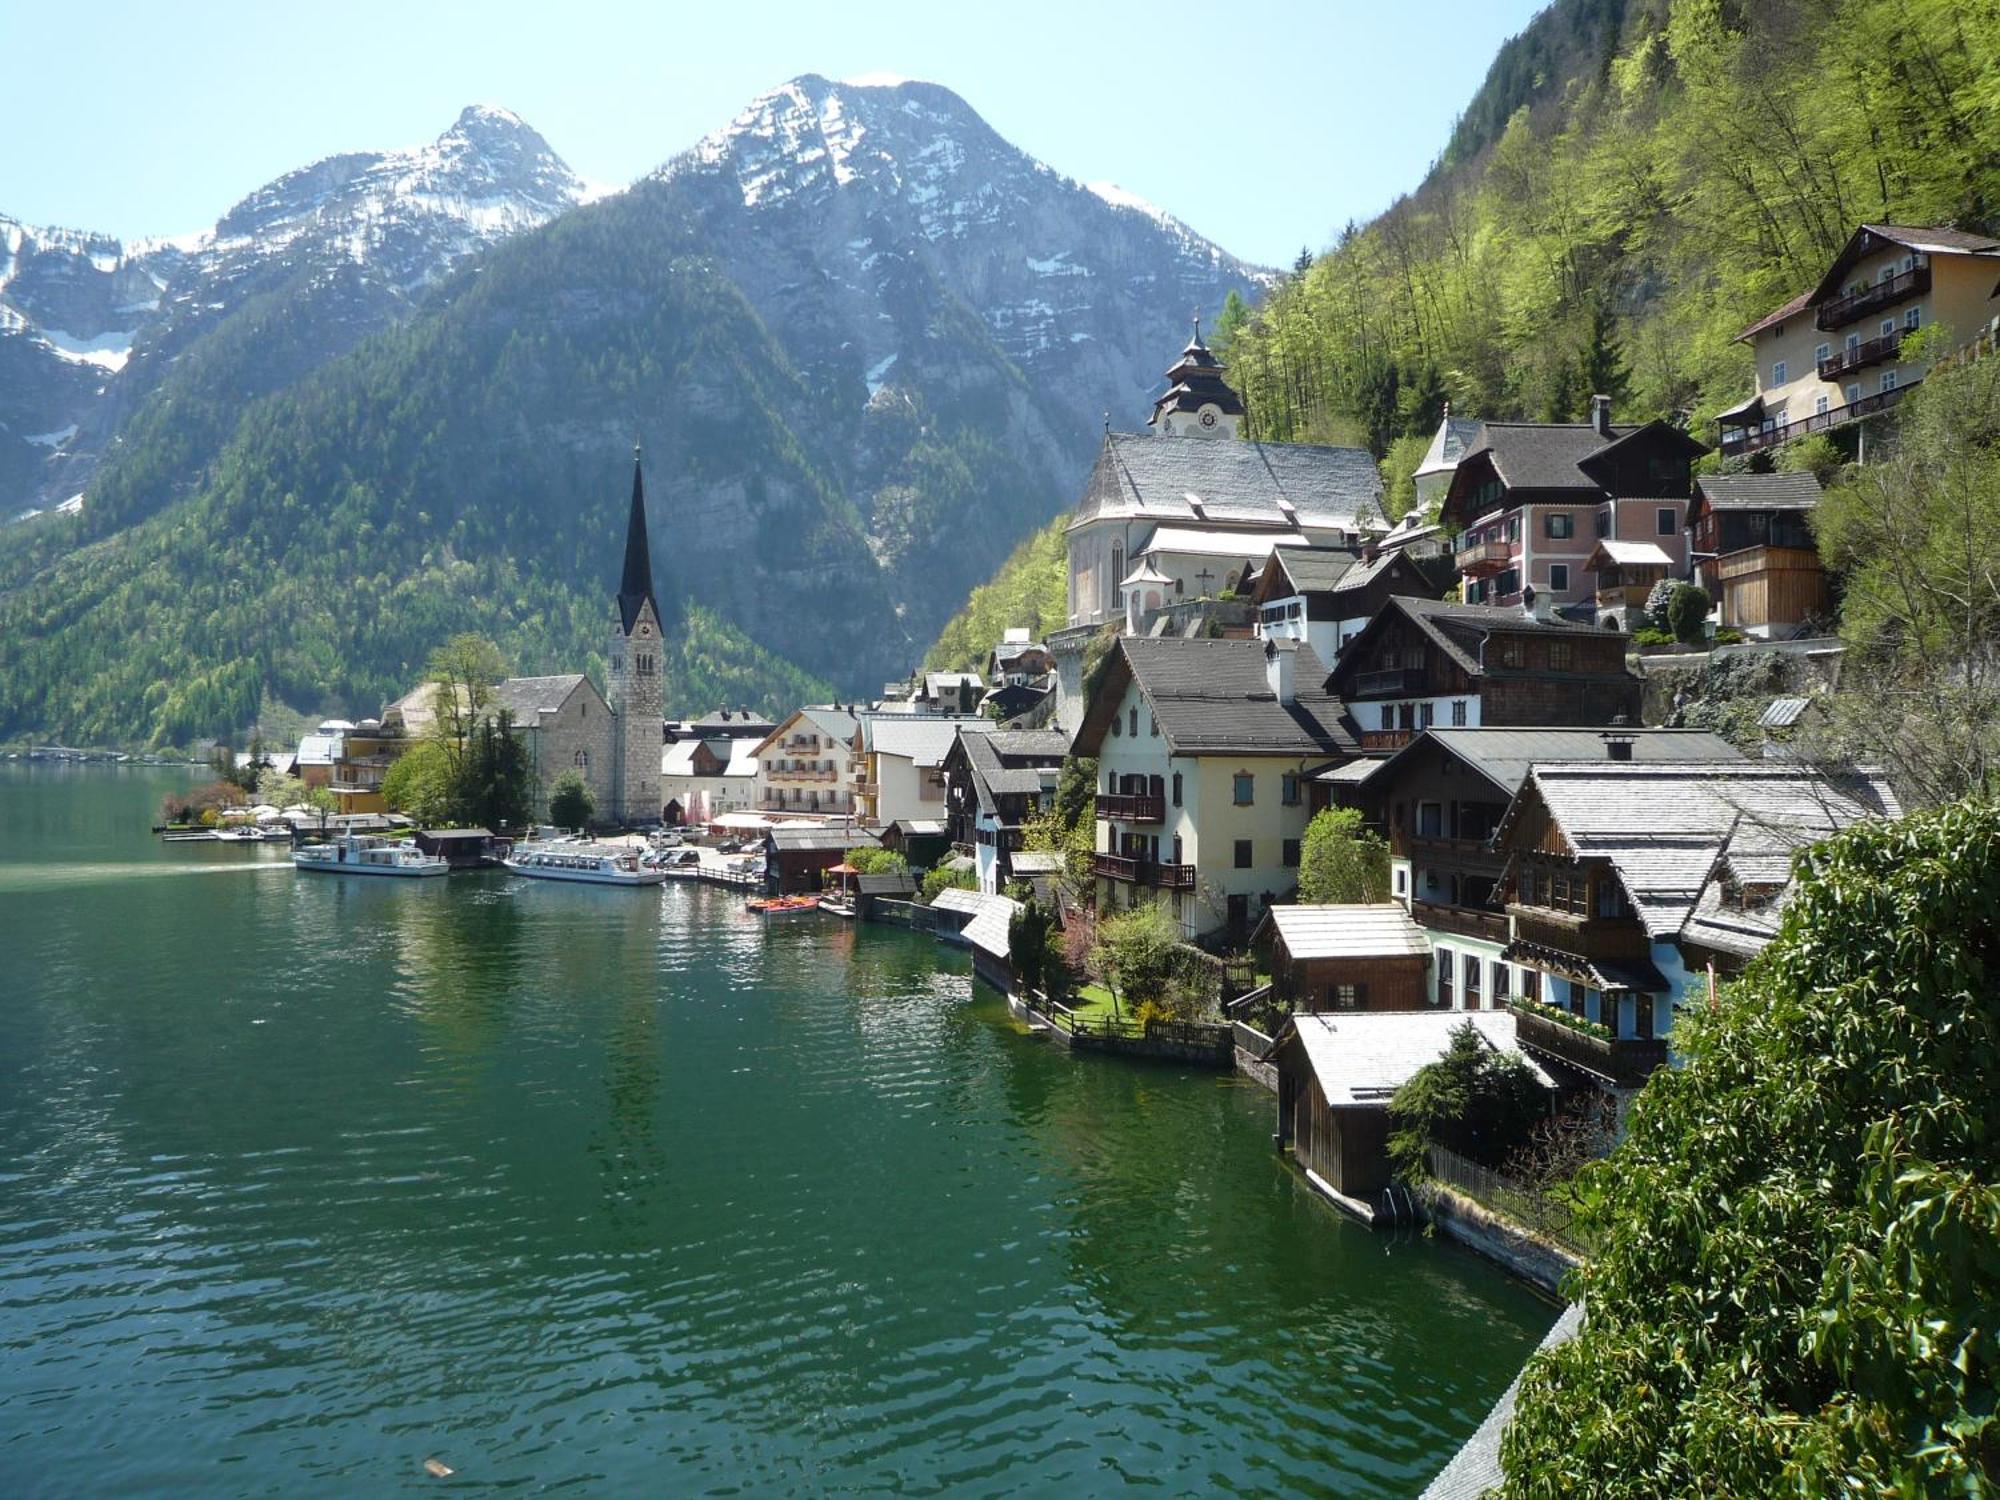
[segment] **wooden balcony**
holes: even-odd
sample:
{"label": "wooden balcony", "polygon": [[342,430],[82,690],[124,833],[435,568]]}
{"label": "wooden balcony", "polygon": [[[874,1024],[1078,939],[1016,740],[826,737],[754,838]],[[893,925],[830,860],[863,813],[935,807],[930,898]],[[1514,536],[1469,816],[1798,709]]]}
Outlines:
{"label": "wooden balcony", "polygon": [[1879,392],[1856,401],[1764,430],[1749,430],[1721,440],[1720,447],[1724,455],[1733,456],[1775,446],[1803,436],[1831,430],[1889,409],[1917,386],[1918,380],[1913,379],[1890,390]]}
{"label": "wooden balcony", "polygon": [[1195,868],[1189,865],[1165,864],[1106,853],[1096,853],[1092,855],[1091,870],[1093,875],[1112,880],[1164,889],[1192,889],[1195,884]]}
{"label": "wooden balcony", "polygon": [[1831,299],[1815,309],[1815,324],[1822,332],[1838,329],[1887,307],[1926,293],[1932,288],[1931,266],[1924,264],[1902,272],[1847,296]]}
{"label": "wooden balcony", "polygon": [[1505,944],[1509,937],[1509,920],[1504,912],[1416,900],[1411,903],[1411,918],[1422,928]]}
{"label": "wooden balcony", "polygon": [[1513,544],[1502,539],[1467,544],[1453,551],[1454,562],[1459,571],[1469,577],[1485,577],[1503,571],[1516,562]]}
{"label": "wooden balcony", "polygon": [[1361,731],[1361,748],[1366,751],[1399,749],[1408,744],[1415,731],[1408,729],[1377,729]]}
{"label": "wooden balcony", "polygon": [[1513,940],[1591,960],[1634,961],[1650,960],[1652,943],[1637,919],[1595,917],[1514,903],[1506,909],[1513,922]]}
{"label": "wooden balcony", "polygon": [[1520,1046],[1576,1067],[1619,1087],[1637,1087],[1667,1060],[1667,1042],[1659,1038],[1606,1038],[1591,1034],[1540,1012],[1516,1008],[1516,1038]]}
{"label": "wooden balcony", "polygon": [[1602,610],[1613,610],[1623,608],[1644,610],[1654,586],[1652,582],[1638,583],[1618,583],[1607,585],[1600,583],[1594,595],[1595,608]]}
{"label": "wooden balcony", "polygon": [[1820,380],[1835,381],[1848,372],[1893,359],[1897,356],[1904,338],[1904,329],[1863,341],[1853,346],[1835,351],[1817,363],[1817,372]]}
{"label": "wooden balcony", "polygon": [[1098,793],[1095,800],[1096,815],[1104,820],[1145,824],[1158,824],[1165,821],[1164,796],[1148,794],[1132,794]]}

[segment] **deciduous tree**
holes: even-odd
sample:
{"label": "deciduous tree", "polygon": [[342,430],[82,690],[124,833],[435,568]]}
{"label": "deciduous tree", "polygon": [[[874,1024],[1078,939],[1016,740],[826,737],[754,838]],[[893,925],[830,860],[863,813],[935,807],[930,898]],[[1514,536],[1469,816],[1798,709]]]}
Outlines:
{"label": "deciduous tree", "polygon": [[1299,901],[1311,904],[1379,902],[1389,900],[1389,854],[1387,844],[1379,835],[1366,828],[1358,809],[1323,809],[1308,826],[1301,849],[1299,873]]}

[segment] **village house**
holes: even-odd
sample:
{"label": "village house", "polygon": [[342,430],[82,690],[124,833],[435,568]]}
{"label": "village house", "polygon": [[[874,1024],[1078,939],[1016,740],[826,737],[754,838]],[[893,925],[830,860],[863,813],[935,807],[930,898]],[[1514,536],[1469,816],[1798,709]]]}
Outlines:
{"label": "village house", "polygon": [[765,813],[852,815],[853,811],[857,761],[854,742],[858,726],[854,712],[838,704],[810,706],[797,710],[762,739],[753,752],[757,762],[756,787],[757,809]]}
{"label": "village house", "polygon": [[1684,527],[1693,459],[1709,450],[1686,433],[1660,420],[1622,429],[1611,424],[1609,398],[1592,397],[1592,420],[1582,424],[1483,423],[1478,443],[1456,466],[1440,512],[1440,524],[1455,535],[1454,554],[1468,604],[1520,604],[1529,588],[1545,605],[1587,612],[1595,601],[1596,583],[1589,564],[1599,542],[1649,543],[1664,553],[1673,572],[1685,572],[1687,551]]}
{"label": "village house", "polygon": [[1588,1073],[1609,1089],[1632,1089],[1666,1059],[1676,1005],[1706,987],[1696,976],[1714,956],[1731,969],[1770,939],[1789,893],[1793,858],[1807,843],[1860,821],[1900,816],[1900,806],[1884,778],[1870,772],[1836,780],[1792,763],[1740,760],[1710,763],[1576,763],[1534,765],[1495,833],[1494,843],[1506,861],[1503,883],[1511,939],[1502,957],[1514,967],[1514,1004],[1521,1012],[1521,1045]]}
{"label": "village house", "polygon": [[1423,1067],[1442,1058],[1450,1049],[1452,1032],[1470,1023],[1483,1044],[1497,1053],[1521,1051],[1538,1083],[1554,1097],[1558,1083],[1531,1052],[1517,1045],[1517,1016],[1504,1010],[1460,1014],[1420,1011],[1345,1011],[1294,1014],[1280,1030],[1271,1053],[1277,1074],[1277,1145],[1288,1150],[1311,1184],[1338,1205],[1369,1223],[1386,1213],[1381,1198],[1394,1176],[1386,1148],[1389,1131],[1388,1106],[1396,1091]]}
{"label": "village house", "polygon": [[334,796],[338,814],[381,813],[389,810],[381,789],[388,770],[413,742],[405,734],[400,724],[367,718],[354,725],[341,720],[331,734],[321,733],[330,744],[324,780],[315,784],[326,786]]}
{"label": "village house", "polygon": [[1812,433],[1848,429],[1890,408],[1923,378],[1939,350],[1922,359],[1903,359],[1903,342],[1916,331],[1942,326],[1952,344],[1962,344],[1995,327],[2000,310],[2000,240],[1951,228],[1875,224],[1858,227],[1815,286],[1750,325],[1736,337],[1754,353],[1755,394],[1716,416],[1724,455],[1748,453]]}
{"label": "village house", "polygon": [[[1743,759],[1729,742],[1712,732],[1684,729],[1513,728],[1432,728],[1383,761],[1351,763],[1314,776],[1315,803],[1355,807],[1389,842],[1391,896],[1406,907],[1434,953],[1427,1002],[1447,1008],[1475,1010],[1501,1004],[1520,988],[1505,956],[1511,934],[1502,888],[1506,857],[1492,846],[1492,836],[1534,765],[1563,762],[1596,763],[1627,759],[1640,764],[1711,763]],[[1340,774],[1357,765],[1366,771],[1360,778]]]}
{"label": "village house", "polygon": [[943,766],[948,831],[954,844],[973,849],[980,891],[999,894],[1014,877],[1014,857],[1021,849],[1025,825],[1053,804],[1054,790],[1068,747],[1068,736],[1057,730],[1002,731],[960,734],[948,751]]}
{"label": "village house", "polygon": [[947,803],[944,768],[947,757],[959,737],[991,734],[998,726],[985,718],[871,713],[861,715],[855,793],[856,816],[866,825],[877,827],[905,819],[946,819]]}
{"label": "village house", "polygon": [[1370,559],[1355,550],[1319,548],[1286,548],[1275,552],[1259,573],[1251,597],[1257,608],[1256,634],[1262,637],[1301,640],[1311,645],[1317,658],[1331,666],[1391,595],[1432,598],[1437,591],[1409,555],[1401,551],[1382,552]]}
{"label": "village house", "polygon": [[821,890],[828,884],[829,872],[845,863],[849,850],[881,847],[879,837],[864,828],[799,823],[777,825],[764,832],[765,882],[770,893],[787,895]]}
{"label": "village house", "polygon": [[1161,567],[1168,599],[1190,598],[1225,591],[1240,583],[1243,562],[1265,558],[1279,539],[1299,545],[1355,545],[1380,526],[1380,473],[1366,450],[1238,440],[1242,405],[1223,380],[1224,367],[1200,340],[1198,333],[1168,375],[1170,389],[1155,405],[1152,435],[1107,432],[1067,532],[1069,567],[1069,624],[1094,626],[1124,618],[1126,579],[1144,556]]}
{"label": "village house", "polygon": [[758,804],[758,765],[756,751],[763,735],[696,734],[678,738],[663,746],[661,775],[662,821],[669,826],[702,825],[729,813],[754,811]]}
{"label": "village house", "polygon": [[1601,725],[1639,721],[1642,683],[1626,666],[1627,639],[1618,632],[1534,617],[1520,611],[1393,595],[1341,654],[1324,687],[1347,704],[1366,750],[1395,750],[1426,728],[1541,725]]}
{"label": "village house", "polygon": [[1359,904],[1281,905],[1270,907],[1256,937],[1269,939],[1272,998],[1291,1012],[1416,1010],[1432,1005],[1430,941],[1400,903],[1388,902]]}
{"label": "village house", "polygon": [[1296,889],[1300,847],[1308,816],[1305,776],[1331,758],[1352,756],[1357,746],[1340,701],[1318,685],[1325,671],[1311,647],[1292,640],[1187,640],[1126,637],[1114,646],[1074,742],[1073,754],[1098,760],[1096,852],[1092,864],[1101,912],[1161,899],[1187,935],[1242,945],[1262,907]]}
{"label": "village house", "polygon": [[1802,472],[1707,475],[1696,480],[1687,518],[1697,579],[1719,606],[1719,624],[1758,639],[1783,639],[1816,625],[1824,629],[1832,614],[1831,586],[1819,555],[1810,520],[1823,494],[1814,474]]}

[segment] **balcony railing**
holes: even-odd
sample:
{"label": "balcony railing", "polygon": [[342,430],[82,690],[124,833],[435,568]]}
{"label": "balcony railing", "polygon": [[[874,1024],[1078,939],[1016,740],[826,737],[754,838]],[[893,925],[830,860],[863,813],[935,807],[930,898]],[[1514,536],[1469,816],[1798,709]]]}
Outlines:
{"label": "balcony railing", "polygon": [[1516,1038],[1520,1045],[1579,1068],[1620,1087],[1637,1087],[1667,1060],[1667,1042],[1660,1038],[1604,1038],[1579,1028],[1541,1010],[1516,1007]]}
{"label": "balcony railing", "polygon": [[1650,940],[1638,920],[1630,918],[1596,917],[1516,903],[1506,908],[1513,921],[1513,936],[1516,941],[1593,960],[1640,960],[1650,957]]}
{"label": "balcony railing", "polygon": [[1852,346],[1835,351],[1817,362],[1817,373],[1821,380],[1832,381],[1849,371],[1859,369],[1897,357],[1904,338],[1904,330],[1897,331],[1860,342]]}
{"label": "balcony railing", "polygon": [[1124,882],[1151,886],[1162,889],[1192,889],[1196,883],[1194,866],[1178,864],[1165,864],[1106,853],[1097,853],[1092,856],[1091,869],[1093,875]]}
{"label": "balcony railing", "polygon": [[1454,552],[1454,562],[1460,572],[1472,577],[1481,577],[1502,571],[1513,564],[1515,560],[1512,544],[1502,539],[1465,544]]}
{"label": "balcony railing", "polygon": [[1165,815],[1164,798],[1160,795],[1099,793],[1096,798],[1096,813],[1099,818],[1116,821],[1157,824],[1163,822]]}
{"label": "balcony railing", "polygon": [[1852,294],[1820,304],[1815,313],[1816,326],[1823,331],[1838,329],[1881,309],[1931,290],[1931,267],[1924,263]]}
{"label": "balcony railing", "polygon": [[1409,743],[1415,731],[1408,729],[1378,729],[1361,731],[1361,748],[1366,751],[1399,749]]}
{"label": "balcony railing", "polygon": [[1917,386],[1918,381],[1913,379],[1889,390],[1863,397],[1851,403],[1766,429],[1749,431],[1721,440],[1721,451],[1727,456],[1733,456],[1777,445],[1811,433],[1828,431],[1888,409]]}
{"label": "balcony railing", "polygon": [[1420,690],[1423,675],[1421,671],[1410,669],[1393,669],[1359,673],[1355,677],[1354,697],[1361,698],[1402,695]]}
{"label": "balcony railing", "polygon": [[1415,900],[1411,906],[1411,918],[1421,927],[1504,944],[1509,936],[1509,922],[1505,913],[1483,909]]}

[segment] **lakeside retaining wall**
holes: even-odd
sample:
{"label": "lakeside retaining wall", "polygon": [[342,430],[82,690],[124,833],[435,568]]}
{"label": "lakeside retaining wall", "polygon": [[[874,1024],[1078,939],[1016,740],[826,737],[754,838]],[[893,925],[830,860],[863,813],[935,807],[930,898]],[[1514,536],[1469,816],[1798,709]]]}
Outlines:
{"label": "lakeside retaining wall", "polygon": [[1416,1195],[1432,1225],[1448,1236],[1551,1295],[1560,1295],[1562,1279],[1582,1262],[1574,1253],[1487,1209],[1476,1200],[1431,1181],[1418,1188]]}
{"label": "lakeside retaining wall", "polygon": [[1275,1094],[1278,1089],[1277,1069],[1269,1059],[1274,1046],[1274,1039],[1240,1021],[1231,1023],[1234,1048],[1234,1064],[1237,1071]]}

